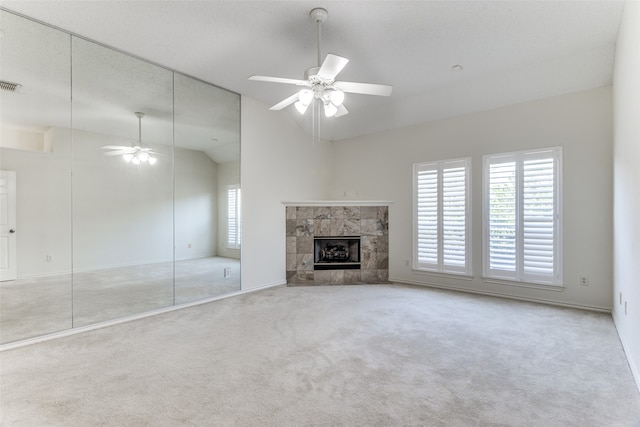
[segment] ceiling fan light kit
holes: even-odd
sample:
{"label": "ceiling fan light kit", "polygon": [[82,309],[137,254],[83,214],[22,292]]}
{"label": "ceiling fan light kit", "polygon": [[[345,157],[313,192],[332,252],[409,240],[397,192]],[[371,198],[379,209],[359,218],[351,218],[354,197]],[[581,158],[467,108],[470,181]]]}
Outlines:
{"label": "ceiling fan light kit", "polygon": [[338,81],[334,80],[350,60],[349,59],[328,53],[323,61],[321,61],[321,27],[328,17],[327,9],[315,8],[310,11],[310,18],[317,23],[318,66],[307,69],[304,74],[304,80],[300,80],[256,75],[249,77],[250,80],[290,84],[305,87],[297,93],[272,106],[270,110],[280,110],[292,104],[300,114],[305,114],[309,106],[316,100],[321,103],[326,117],[340,117],[349,113],[344,105],[345,93],[351,93],[382,96],[391,96],[392,86],[385,85]]}
{"label": "ceiling fan light kit", "polygon": [[141,112],[135,112],[136,117],[138,118],[139,126],[139,132],[138,145],[134,146],[121,146],[107,145],[102,147],[104,150],[113,150],[105,153],[105,154],[109,156],[121,155],[125,162],[136,165],[140,165],[146,163],[153,165],[157,162],[157,158],[151,155],[155,154],[151,149],[143,146],[141,139],[141,119],[146,115]]}

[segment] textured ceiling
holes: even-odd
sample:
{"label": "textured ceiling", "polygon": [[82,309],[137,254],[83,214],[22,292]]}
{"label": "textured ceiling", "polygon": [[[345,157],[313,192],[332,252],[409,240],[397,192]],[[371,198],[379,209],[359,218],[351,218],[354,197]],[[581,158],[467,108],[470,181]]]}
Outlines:
{"label": "textured ceiling", "polygon": [[[294,93],[297,87],[246,80],[255,74],[301,79],[306,68],[316,65],[316,27],[307,14],[314,7],[325,7],[330,15],[323,27],[323,54],[332,53],[349,58],[350,62],[339,76],[340,80],[387,84],[395,87],[390,98],[348,94],[345,103],[351,114],[325,122],[323,138],[339,140],[389,129],[446,118],[540,98],[611,84],[616,38],[624,3],[617,1],[259,1],[2,1],[0,5],[6,8],[256,99],[270,106]],[[286,111],[304,127],[305,123],[291,106]],[[452,71],[452,65],[461,64],[463,71]]]}

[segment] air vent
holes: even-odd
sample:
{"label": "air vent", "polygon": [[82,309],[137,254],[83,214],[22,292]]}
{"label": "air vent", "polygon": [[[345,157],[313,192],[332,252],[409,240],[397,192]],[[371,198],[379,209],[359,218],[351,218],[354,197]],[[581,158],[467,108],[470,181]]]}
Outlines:
{"label": "air vent", "polygon": [[21,84],[4,81],[0,80],[0,88],[1,90],[14,92],[18,90],[18,89],[23,86]]}

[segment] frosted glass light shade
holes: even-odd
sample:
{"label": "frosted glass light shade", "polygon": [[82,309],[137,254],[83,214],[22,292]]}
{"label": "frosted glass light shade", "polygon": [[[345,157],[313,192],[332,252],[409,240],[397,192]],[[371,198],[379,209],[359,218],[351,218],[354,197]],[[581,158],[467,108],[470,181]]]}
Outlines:
{"label": "frosted glass light shade", "polygon": [[304,89],[300,91],[298,96],[299,102],[306,106],[310,104],[313,99],[313,92],[308,89]]}
{"label": "frosted glass light shade", "polygon": [[337,89],[330,92],[329,98],[332,104],[336,106],[336,107],[341,105],[343,103],[345,96],[343,91]]}
{"label": "frosted glass light shade", "polygon": [[326,102],[328,103],[325,103],[324,108],[325,116],[328,117],[332,117],[336,114],[337,110],[337,107],[330,102]]}
{"label": "frosted glass light shade", "polygon": [[294,104],[296,108],[300,114],[304,114],[306,112],[306,108],[307,110],[309,104],[306,104],[306,105],[300,101],[299,101]]}

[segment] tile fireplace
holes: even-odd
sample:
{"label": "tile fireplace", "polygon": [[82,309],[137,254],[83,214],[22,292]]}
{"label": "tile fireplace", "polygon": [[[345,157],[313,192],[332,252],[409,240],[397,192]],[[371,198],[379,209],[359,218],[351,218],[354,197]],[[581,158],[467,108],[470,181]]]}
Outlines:
{"label": "tile fireplace", "polygon": [[362,284],[388,283],[389,228],[388,223],[389,202],[352,201],[322,201],[318,202],[286,202],[286,274],[288,286]]}

